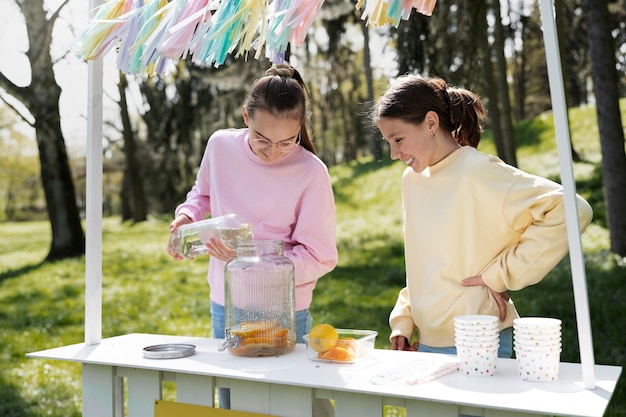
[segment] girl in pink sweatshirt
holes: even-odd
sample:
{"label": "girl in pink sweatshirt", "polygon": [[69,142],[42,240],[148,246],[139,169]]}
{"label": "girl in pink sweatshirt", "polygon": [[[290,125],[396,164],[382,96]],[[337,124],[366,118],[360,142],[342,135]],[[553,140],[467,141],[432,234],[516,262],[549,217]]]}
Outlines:
{"label": "girl in pink sweatshirt", "polygon": [[[312,320],[309,312],[313,291],[318,279],[335,268],[337,262],[335,205],[331,181],[327,168],[317,156],[306,127],[306,87],[298,71],[289,65],[280,64],[268,69],[265,75],[254,83],[242,107],[243,118],[247,128],[218,130],[210,137],[197,176],[196,183],[188,193],[185,201],[175,210],[175,219],[170,226],[170,232],[187,223],[231,213],[239,215],[252,224],[256,240],[283,240],[284,253],[295,265],[296,328],[297,340],[302,343],[302,336],[310,331]],[[210,257],[208,275],[210,290],[213,337],[224,338],[224,268],[226,263],[235,256],[235,252],[218,240],[208,244]]]}

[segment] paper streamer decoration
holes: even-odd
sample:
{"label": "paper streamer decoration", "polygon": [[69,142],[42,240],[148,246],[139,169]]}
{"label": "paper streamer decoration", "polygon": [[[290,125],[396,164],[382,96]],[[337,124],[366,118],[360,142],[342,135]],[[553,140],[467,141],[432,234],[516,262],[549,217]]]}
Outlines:
{"label": "paper streamer decoration", "polygon": [[366,21],[368,26],[378,27],[388,25],[392,25],[397,27],[401,20],[407,20],[414,8],[418,13],[431,16],[437,0],[357,0],[356,9],[363,10],[361,18]]}
{"label": "paper streamer decoration", "polygon": [[[301,46],[324,0],[108,0],[96,9],[93,18],[74,44],[74,49],[79,58],[85,60],[99,59],[115,48],[117,52],[117,67],[126,74],[162,74],[174,65],[178,59],[190,57],[195,64],[219,66],[224,63],[228,55],[243,56],[247,59],[254,48],[254,59],[260,58],[263,52],[272,63],[283,63],[288,45]],[[437,0],[357,0],[356,9],[363,11],[361,16],[369,26],[398,25],[401,19],[408,19],[413,9],[420,13],[430,16]]]}

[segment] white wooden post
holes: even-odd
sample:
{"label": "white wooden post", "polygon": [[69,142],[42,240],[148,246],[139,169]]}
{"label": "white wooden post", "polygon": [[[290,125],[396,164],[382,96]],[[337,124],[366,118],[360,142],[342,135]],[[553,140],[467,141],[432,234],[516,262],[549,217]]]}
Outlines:
{"label": "white wooden post", "polygon": [[[102,336],[102,179],[102,155],[103,89],[103,59],[88,61],[88,98],[86,174],[86,234],[85,289],[85,344],[91,345],[100,343]],[[102,0],[89,0],[90,18],[94,16],[94,9],[100,4]]]}
{"label": "white wooden post", "polygon": [[559,49],[553,0],[540,0],[544,40],[554,121],[561,173],[561,178],[565,193],[565,204],[571,267],[577,323],[582,372],[585,389],[595,389],[594,358],[584,260],[579,229],[578,211],[576,201],[576,187],[573,172],[569,126]]}

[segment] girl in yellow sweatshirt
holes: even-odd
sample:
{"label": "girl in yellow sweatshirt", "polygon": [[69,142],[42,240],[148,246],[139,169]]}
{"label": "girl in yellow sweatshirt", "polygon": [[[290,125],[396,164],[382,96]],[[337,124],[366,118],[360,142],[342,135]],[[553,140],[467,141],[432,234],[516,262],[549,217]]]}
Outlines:
{"label": "girl in yellow sweatshirt", "polygon": [[[500,318],[500,357],[512,357],[512,322],[518,315],[507,290],[518,290],[541,281],[568,252],[568,244],[562,185],[522,171],[476,149],[482,133],[480,122],[486,113],[479,97],[465,89],[449,87],[443,79],[408,75],[398,78],[381,97],[373,110],[372,119],[390,146],[391,158],[403,161],[407,166],[402,178],[406,282],[390,315],[392,349],[455,353],[454,332],[454,316],[470,314],[496,315]],[[593,210],[584,199],[577,195],[579,219],[582,231],[589,225]],[[411,342],[417,329],[417,341]]]}

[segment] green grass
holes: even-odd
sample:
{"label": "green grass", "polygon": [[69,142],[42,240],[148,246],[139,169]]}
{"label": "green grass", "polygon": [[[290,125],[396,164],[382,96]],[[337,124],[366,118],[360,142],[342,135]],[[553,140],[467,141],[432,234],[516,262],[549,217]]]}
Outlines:
{"label": "green grass", "polygon": [[[0,223],[0,415],[4,417],[79,416],[81,407],[80,364],[25,358],[25,353],[80,342],[84,339],[84,258],[41,264],[49,248],[50,232],[47,222]],[[377,348],[389,348],[388,315],[404,282],[403,248],[401,234],[400,176],[405,167],[386,158],[381,161],[364,160],[332,168],[338,213],[338,231],[339,264],[333,272],[319,281],[311,310],[315,323],[328,322],[340,327],[378,330]],[[167,219],[153,220],[136,225],[122,224],[117,217],[103,220],[103,336],[107,337],[134,332],[203,336],[210,336],[209,289],[206,283],[206,260],[199,258],[191,262],[174,262],[164,251],[168,236]],[[595,210],[594,222],[583,236],[596,363],[626,365],[626,336],[620,319],[626,315],[624,302],[626,263],[610,254],[599,171],[599,146],[594,123],[584,122],[595,117],[592,109],[575,109],[572,118],[572,139],[585,162],[575,164],[578,192],[590,200]],[[578,347],[570,266],[566,258],[550,275],[539,284],[512,294],[520,314],[559,317],[564,320],[562,360],[580,362]],[[519,163],[523,169],[559,180],[559,168],[549,114],[518,125]],[[622,376],[606,416],[626,416],[626,387]],[[493,154],[493,144],[487,139],[480,148]],[[387,416],[403,415],[401,410],[389,408]]]}

